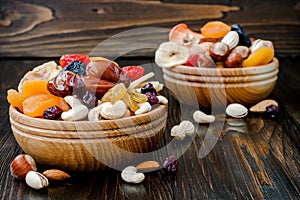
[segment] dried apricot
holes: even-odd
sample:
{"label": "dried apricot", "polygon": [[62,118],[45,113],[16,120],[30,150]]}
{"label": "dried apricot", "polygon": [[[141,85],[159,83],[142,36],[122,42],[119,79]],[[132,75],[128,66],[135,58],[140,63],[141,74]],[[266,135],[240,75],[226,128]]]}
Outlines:
{"label": "dried apricot", "polygon": [[243,61],[242,66],[245,67],[257,66],[266,64],[270,62],[274,57],[274,52],[271,48],[267,47],[262,47],[258,49],[251,53],[247,59]]}
{"label": "dried apricot", "polygon": [[24,114],[31,117],[42,117],[45,110],[53,106],[60,106],[60,98],[56,96],[47,94],[36,94],[25,99],[22,104]]}
{"label": "dried apricot", "polygon": [[232,28],[228,25],[220,21],[211,21],[207,23],[201,28],[200,29],[202,35],[207,38],[221,38],[225,36],[231,29]]}
{"label": "dried apricot", "polygon": [[48,82],[43,80],[39,80],[35,79],[37,80],[28,80],[23,86],[22,91],[20,91],[23,95],[25,97],[29,97],[33,95],[40,94],[52,94],[48,91],[47,86]]}
{"label": "dried apricot", "polygon": [[17,91],[13,89],[9,89],[7,92],[7,100],[12,106],[17,108],[22,112],[23,112],[23,108],[22,104],[25,99],[25,97]]}

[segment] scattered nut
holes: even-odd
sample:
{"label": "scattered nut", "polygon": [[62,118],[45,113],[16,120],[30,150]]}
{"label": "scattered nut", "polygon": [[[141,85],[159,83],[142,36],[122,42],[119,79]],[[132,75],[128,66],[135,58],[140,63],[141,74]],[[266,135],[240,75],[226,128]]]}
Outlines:
{"label": "scattered nut", "polygon": [[209,53],[212,58],[216,61],[224,61],[229,54],[230,52],[229,46],[226,44],[222,42],[217,42],[213,44],[212,44],[209,50]]}
{"label": "scattered nut", "polygon": [[240,118],[245,117],[248,113],[248,109],[244,106],[240,104],[236,103],[231,103],[233,104],[229,104],[226,109],[226,114],[232,117],[236,118]]}
{"label": "scattered nut", "polygon": [[231,53],[230,53],[228,57],[227,57],[225,62],[225,66],[229,68],[236,68],[241,67],[243,61],[243,57],[238,53],[233,52]]}
{"label": "scattered nut", "polygon": [[138,115],[149,112],[150,110],[151,112],[152,107],[150,103],[149,102],[146,102],[139,104],[139,109],[135,111],[135,115]]}
{"label": "scattered nut", "polygon": [[252,112],[257,112],[261,113],[265,112],[267,107],[271,105],[274,105],[278,107],[278,103],[274,100],[270,99],[265,99],[267,100],[264,100],[256,104],[249,109]]}
{"label": "scattered nut", "polygon": [[215,116],[211,115],[208,115],[203,112],[198,110],[199,111],[195,111],[193,114],[193,118],[195,122],[200,123],[211,123],[211,122],[215,121]]}
{"label": "scattered nut", "polygon": [[30,155],[26,154],[21,154],[17,156],[16,156],[12,162],[10,166],[10,169],[11,175],[19,179],[25,179],[26,175],[29,171],[37,171],[37,169],[36,164],[34,160]]}
{"label": "scattered nut", "polygon": [[66,121],[75,121],[83,119],[86,117],[87,117],[89,111],[87,107],[88,106],[83,105],[76,97],[72,96],[68,96],[64,97],[65,101],[71,106],[71,109],[61,114],[61,118]]}
{"label": "scattered nut", "polygon": [[123,180],[129,183],[141,183],[144,179],[145,177],[143,173],[137,173],[137,168],[133,166],[129,166],[127,167],[121,172],[121,176]]}
{"label": "scattered nut", "polygon": [[160,164],[156,161],[146,161],[144,162],[143,162],[137,165],[136,168],[139,171],[146,172],[153,171],[159,168],[160,166]]}
{"label": "scattered nut", "polygon": [[230,31],[223,37],[224,38],[220,41],[228,45],[230,50],[237,46],[239,42],[239,36],[237,32],[235,31]]}
{"label": "scattered nut", "polygon": [[194,132],[195,127],[194,127],[193,123],[187,120],[182,121],[179,125],[177,125],[173,126],[171,130],[171,136],[172,136],[179,140],[183,140],[187,134],[189,136],[193,134]]}
{"label": "scattered nut", "polygon": [[116,119],[121,118],[125,115],[127,111],[127,107],[125,102],[123,100],[119,100],[112,104],[108,104],[104,106],[103,107],[101,110],[101,116],[106,119]]}
{"label": "scattered nut", "polygon": [[50,180],[62,180],[66,179],[70,177],[70,175],[63,171],[56,169],[51,169],[44,171],[42,174],[47,178]]}
{"label": "scattered nut", "polygon": [[40,189],[45,187],[49,185],[49,182],[47,178],[42,174],[38,172],[33,171],[29,171],[26,176],[25,178],[26,184],[35,189]]}
{"label": "scattered nut", "polygon": [[180,126],[178,125],[176,125],[172,127],[171,132],[171,136],[172,136],[179,140],[183,140],[185,137],[185,136],[184,132],[180,130]]}

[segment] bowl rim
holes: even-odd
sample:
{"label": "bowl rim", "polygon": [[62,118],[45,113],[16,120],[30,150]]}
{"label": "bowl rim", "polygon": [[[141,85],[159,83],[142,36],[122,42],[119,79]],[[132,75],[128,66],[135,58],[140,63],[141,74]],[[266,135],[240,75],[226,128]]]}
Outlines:
{"label": "bowl rim", "polygon": [[175,79],[193,82],[212,83],[246,83],[258,81],[268,79],[273,77],[277,75],[280,69],[276,69],[272,71],[255,75],[243,76],[201,76],[191,75],[187,74],[177,73],[167,68],[163,68],[163,73],[170,77],[174,78]]}
{"label": "bowl rim", "polygon": [[272,83],[276,81],[278,77],[276,76],[270,79],[268,79],[260,81],[245,83],[237,83],[221,84],[209,83],[191,82],[175,79],[164,74],[163,77],[165,81],[171,82],[177,85],[180,85],[190,87],[212,88],[235,88],[252,87],[256,87],[260,85]]}
{"label": "bowl rim", "polygon": [[[111,120],[88,121],[88,120],[76,121],[51,120],[47,119],[30,117],[20,112],[14,107],[10,104],[9,111],[9,115],[10,119],[27,126],[38,128],[42,127],[51,130],[57,130],[58,126],[60,131],[67,130],[67,131],[74,130],[86,130],[90,131],[97,130],[106,130],[117,129],[136,126],[142,124],[149,123],[162,117],[167,113],[167,109],[168,105],[166,104],[160,104],[156,106],[149,112],[138,115],[120,118],[119,119]],[[89,129],[86,129],[87,125],[87,121],[88,123]]]}
{"label": "bowl rim", "polygon": [[177,73],[192,75],[211,76],[244,76],[260,74],[269,72],[279,68],[279,63],[278,59],[274,57],[272,61],[269,63],[265,65],[247,67],[233,68],[206,68],[194,67],[183,65],[179,65],[169,68],[171,70]]}

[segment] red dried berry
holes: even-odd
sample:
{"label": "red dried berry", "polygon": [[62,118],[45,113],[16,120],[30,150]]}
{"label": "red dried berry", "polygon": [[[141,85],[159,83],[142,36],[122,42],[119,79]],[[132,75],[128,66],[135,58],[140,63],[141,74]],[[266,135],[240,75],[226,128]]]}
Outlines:
{"label": "red dried berry", "polygon": [[179,163],[175,156],[171,156],[167,157],[163,164],[163,168],[167,173],[174,174],[178,171],[178,167]]}
{"label": "red dried berry", "polygon": [[63,68],[73,61],[80,61],[84,63],[86,66],[90,61],[90,59],[88,55],[84,54],[66,54],[62,56],[59,61],[61,67]]}
{"label": "red dried berry", "polygon": [[122,68],[122,69],[130,79],[132,81],[133,81],[143,76],[144,72],[144,68],[141,66],[126,66]]}
{"label": "red dried berry", "polygon": [[43,116],[45,119],[56,120],[60,118],[61,116],[61,112],[62,114],[63,110],[57,106],[53,106],[49,108],[44,111]]}

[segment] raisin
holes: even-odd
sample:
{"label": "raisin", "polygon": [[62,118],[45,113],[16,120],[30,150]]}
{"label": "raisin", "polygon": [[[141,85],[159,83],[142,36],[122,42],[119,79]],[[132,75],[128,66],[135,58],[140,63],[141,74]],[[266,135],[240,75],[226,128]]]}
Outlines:
{"label": "raisin", "polygon": [[179,163],[175,156],[171,156],[167,157],[163,164],[163,168],[167,173],[174,174],[178,171],[178,167]]}
{"label": "raisin", "polygon": [[53,106],[49,108],[44,111],[43,116],[46,119],[54,120],[58,120],[61,116],[61,114],[63,111],[62,109],[57,106]]}
{"label": "raisin", "polygon": [[156,97],[157,93],[154,87],[151,83],[148,83],[144,85],[141,89],[141,93],[146,94],[147,92],[151,92],[151,93],[155,94]]}
{"label": "raisin", "polygon": [[152,105],[158,104],[159,102],[159,100],[155,94],[151,92],[146,92],[145,96],[146,95],[148,99],[148,102]]}
{"label": "raisin", "polygon": [[69,96],[67,95],[79,94],[79,95],[83,93],[83,91],[84,85],[82,80],[81,77],[73,72],[69,71],[61,71],[58,75],[49,81],[48,80],[47,88],[51,94],[62,97]]}
{"label": "raisin", "polygon": [[269,105],[271,106],[267,106],[266,109],[266,116],[270,118],[277,118],[279,113],[279,109],[278,106],[274,105]]}
{"label": "raisin", "polygon": [[80,76],[85,76],[86,74],[86,64],[85,66],[84,62],[78,61],[74,61],[70,62],[68,65],[61,70],[65,71],[71,71],[79,75]]}
{"label": "raisin", "polygon": [[236,31],[238,33],[239,37],[239,41],[238,45],[246,46],[249,47],[251,46],[251,42],[250,38],[244,31],[242,27],[238,24],[234,24],[231,26],[231,30],[234,31]]}

